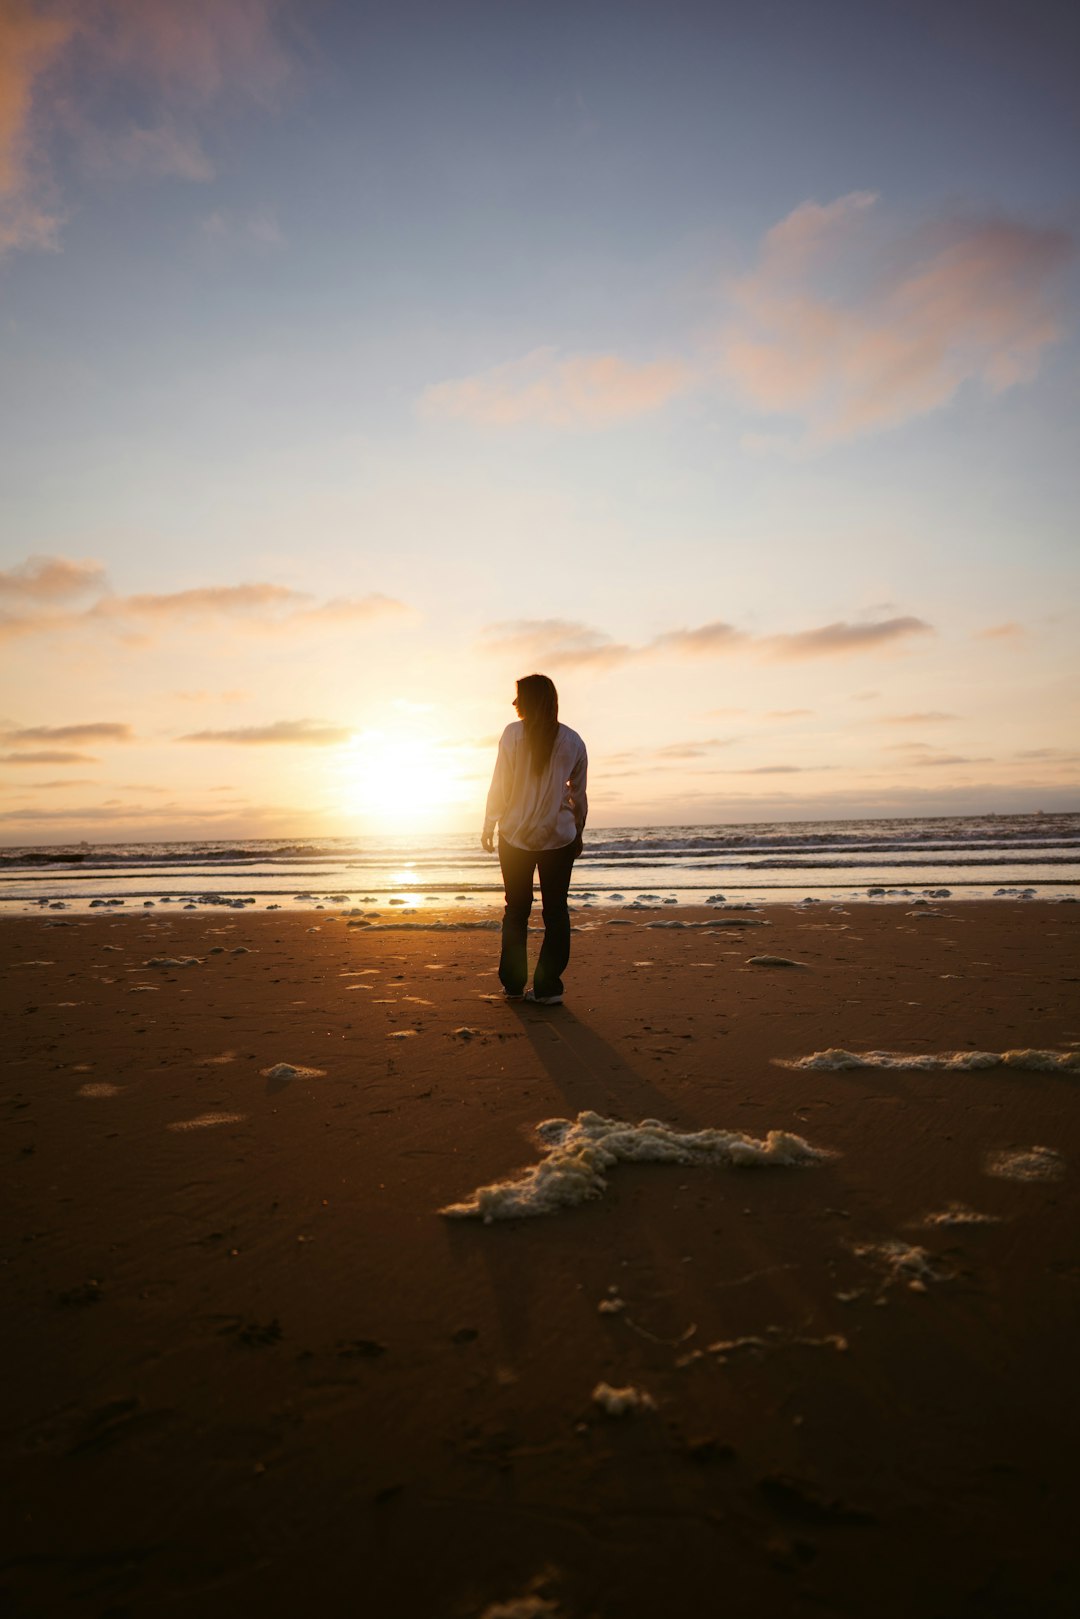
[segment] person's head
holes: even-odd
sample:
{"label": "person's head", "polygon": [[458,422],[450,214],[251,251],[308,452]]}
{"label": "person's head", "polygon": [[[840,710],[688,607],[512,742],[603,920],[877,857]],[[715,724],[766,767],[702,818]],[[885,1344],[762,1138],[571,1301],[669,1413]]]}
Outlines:
{"label": "person's head", "polygon": [[514,705],[523,724],[532,760],[533,769],[538,773],[545,768],[550,758],[558,727],[558,697],[556,687],[549,677],[541,674],[531,674],[517,680]]}

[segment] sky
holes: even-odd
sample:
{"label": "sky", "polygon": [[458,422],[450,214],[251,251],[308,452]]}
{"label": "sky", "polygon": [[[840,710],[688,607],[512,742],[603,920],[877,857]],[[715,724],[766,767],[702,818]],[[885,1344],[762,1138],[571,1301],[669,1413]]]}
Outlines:
{"label": "sky", "polygon": [[425,0],[0,0],[0,843],[478,831],[496,746],[520,675],[547,672],[590,752],[591,824],[618,826],[1080,809],[1080,341],[1080,21],[1074,5],[1009,0],[698,0]]}

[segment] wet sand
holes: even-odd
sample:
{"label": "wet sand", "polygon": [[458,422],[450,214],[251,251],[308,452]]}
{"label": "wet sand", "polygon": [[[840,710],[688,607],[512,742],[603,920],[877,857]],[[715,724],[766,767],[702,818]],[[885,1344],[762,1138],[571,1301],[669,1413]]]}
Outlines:
{"label": "wet sand", "polygon": [[[1023,1068],[839,1070],[780,1066],[833,1048],[918,1055],[1080,1050],[1080,906],[942,902],[927,906],[774,908],[748,913],[579,911],[565,1007],[506,1006],[497,995],[495,933],[353,927],[332,912],[0,918],[5,1017],[2,1265],[4,1486],[0,1610],[4,1615],[377,1615],[381,1619],[655,1619],[659,1615],[1055,1615],[1077,1611],[1077,1362],[1080,1313],[1080,1074]],[[438,1211],[541,1160],[538,1123],[590,1112],[687,1131],[788,1132],[831,1156],[800,1164],[614,1163],[597,1198],[528,1219],[445,1218]]]}

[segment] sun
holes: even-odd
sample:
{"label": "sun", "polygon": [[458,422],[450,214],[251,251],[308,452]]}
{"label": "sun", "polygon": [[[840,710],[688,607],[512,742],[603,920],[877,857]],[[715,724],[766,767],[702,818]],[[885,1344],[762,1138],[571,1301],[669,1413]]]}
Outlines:
{"label": "sun", "polygon": [[372,730],[354,736],[339,755],[342,809],[381,831],[410,830],[425,826],[438,827],[467,802],[470,792],[451,750],[428,738],[395,736]]}

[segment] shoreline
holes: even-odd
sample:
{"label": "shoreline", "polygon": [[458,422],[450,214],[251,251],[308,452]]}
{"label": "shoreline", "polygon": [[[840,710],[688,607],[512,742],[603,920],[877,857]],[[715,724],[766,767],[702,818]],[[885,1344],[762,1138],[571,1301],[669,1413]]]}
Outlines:
{"label": "shoreline", "polygon": [[[1069,905],[973,901],[579,914],[563,1008],[503,1004],[495,975],[497,915],[359,918],[227,908],[0,917],[10,1042],[2,1096],[8,1214],[1,1272],[8,1332],[0,1408],[8,1490],[0,1591],[17,1613],[293,1614],[300,1602],[334,1615],[361,1605],[403,1619],[480,1619],[497,1603],[561,1619],[649,1619],[714,1602],[718,1587],[747,1619],[867,1611],[1066,1615],[1080,1596],[1071,1532],[1080,1498],[1075,1478],[1080,1127],[1075,1074],[1025,1068],[819,1070],[784,1066],[832,1049],[930,1054],[1080,1050],[1080,919]],[[540,1162],[539,1123],[591,1113],[688,1132],[791,1133],[830,1157],[784,1167],[618,1161],[598,1196],[535,1218],[446,1220],[439,1212]],[[630,1388],[644,1398],[619,1416],[609,1396]]]}

